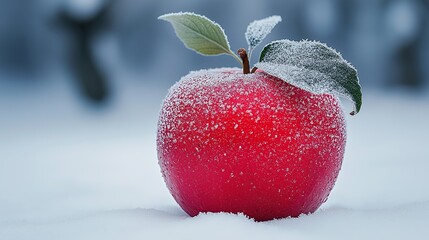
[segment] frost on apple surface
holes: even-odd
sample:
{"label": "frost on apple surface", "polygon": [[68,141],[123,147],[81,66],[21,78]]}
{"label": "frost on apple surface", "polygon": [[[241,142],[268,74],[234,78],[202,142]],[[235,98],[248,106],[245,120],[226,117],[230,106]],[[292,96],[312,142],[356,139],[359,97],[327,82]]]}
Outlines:
{"label": "frost on apple surface", "polygon": [[[198,194],[207,194],[212,191],[198,189],[198,181],[212,181],[206,185],[221,189],[223,179],[236,188],[237,194],[249,194],[268,187],[272,194],[273,201],[288,198],[291,202],[304,196],[310,195],[312,199],[326,200],[327,195],[318,195],[314,192],[297,192],[293,190],[285,190],[279,182],[289,182],[293,184],[320,184],[335,181],[339,168],[332,172],[327,170],[334,165],[332,159],[341,159],[344,152],[345,129],[344,117],[336,97],[329,95],[316,95],[297,88],[277,78],[262,72],[251,74],[242,74],[239,69],[224,68],[192,72],[183,78],[170,89],[162,107],[158,124],[158,150],[159,162],[167,185],[179,204],[185,198],[198,198]],[[311,162],[319,167],[313,170],[304,170],[302,166]],[[195,182],[183,183],[180,176],[192,176]],[[303,171],[300,179],[290,177],[297,171]],[[191,189],[186,194],[175,192],[178,188],[183,189]],[[260,178],[273,180],[262,184]],[[302,158],[303,155],[311,155],[311,158]],[[249,170],[253,165],[258,168]],[[203,172],[205,177],[198,176]],[[211,163],[210,168],[205,163]],[[215,199],[221,196],[211,196]],[[280,177],[281,181],[274,180]],[[219,168],[213,167],[219,164]]]}

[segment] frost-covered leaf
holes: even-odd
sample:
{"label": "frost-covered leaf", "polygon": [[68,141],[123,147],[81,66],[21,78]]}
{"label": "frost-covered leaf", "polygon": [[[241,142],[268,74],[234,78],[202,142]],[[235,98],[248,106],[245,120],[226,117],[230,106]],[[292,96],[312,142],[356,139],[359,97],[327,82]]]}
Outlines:
{"label": "frost-covered leaf", "polygon": [[255,65],[269,74],[277,77],[293,85],[317,94],[328,93],[342,96],[354,101],[354,111],[350,113],[353,115],[359,112],[362,102],[362,94],[356,69],[344,59],[333,49],[319,42],[304,40],[299,42],[287,40],[279,40],[266,45],[261,53],[260,62]]}
{"label": "frost-covered leaf", "polygon": [[279,16],[274,15],[263,19],[254,21],[248,25],[245,35],[248,45],[248,49],[249,59],[254,48],[271,32],[271,30],[281,21],[281,17]]}
{"label": "frost-covered leaf", "polygon": [[207,18],[207,17],[192,13],[184,12],[186,13],[172,13],[163,15],[157,18],[163,20],[170,22],[172,24],[175,31],[180,40],[184,43],[186,47],[204,55],[233,54],[230,48],[226,35],[220,25]]}

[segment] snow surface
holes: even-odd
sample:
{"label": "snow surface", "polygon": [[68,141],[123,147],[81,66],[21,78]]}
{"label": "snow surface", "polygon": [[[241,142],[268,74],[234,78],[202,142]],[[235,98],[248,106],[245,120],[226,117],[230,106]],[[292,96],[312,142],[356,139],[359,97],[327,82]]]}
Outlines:
{"label": "snow surface", "polygon": [[137,87],[133,85],[119,93],[109,109],[95,110],[78,103],[65,87],[52,82],[53,88],[36,88],[20,94],[0,88],[0,240],[25,239],[244,239],[426,239],[429,235],[429,153],[428,142],[429,130],[427,126],[429,96],[415,96],[408,94],[365,92],[362,111],[354,117],[347,116],[348,130],[348,140],[344,162],[335,186],[328,200],[316,213],[292,219],[284,219],[265,222],[256,222],[241,215],[221,214],[202,214],[193,218],[187,216],[173,200],[164,184],[157,161],[155,141],[158,110],[167,90],[148,86]]}

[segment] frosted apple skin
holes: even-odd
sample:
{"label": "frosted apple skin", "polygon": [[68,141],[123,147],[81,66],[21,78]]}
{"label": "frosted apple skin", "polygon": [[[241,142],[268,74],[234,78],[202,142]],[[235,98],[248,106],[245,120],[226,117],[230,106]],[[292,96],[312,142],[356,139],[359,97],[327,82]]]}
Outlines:
{"label": "frosted apple skin", "polygon": [[242,213],[258,221],[262,221],[314,212],[327,198],[333,187],[341,166],[346,142],[345,120],[338,99],[331,95],[316,95],[295,87],[279,79],[261,72],[245,75],[241,74],[239,69],[214,69],[193,72],[184,77],[171,88],[162,105],[158,124],[157,139],[157,148],[160,167],[167,186],[177,203],[192,217],[202,212],[219,212]]}

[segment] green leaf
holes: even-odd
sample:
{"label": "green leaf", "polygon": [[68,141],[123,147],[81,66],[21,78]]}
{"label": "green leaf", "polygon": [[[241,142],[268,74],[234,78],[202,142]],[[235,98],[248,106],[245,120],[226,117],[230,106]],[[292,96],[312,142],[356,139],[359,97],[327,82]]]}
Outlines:
{"label": "green leaf", "polygon": [[271,31],[278,23],[282,20],[280,16],[278,16],[274,15],[269,17],[251,22],[248,26],[245,35],[248,45],[248,51],[249,59],[254,49]]}
{"label": "green leaf", "polygon": [[266,45],[261,53],[260,62],[256,66],[271,75],[279,78],[295,86],[316,94],[328,93],[338,95],[349,99],[354,102],[354,111],[350,113],[352,115],[357,114],[360,110],[362,102],[362,94],[356,69],[350,64],[338,53],[333,49],[319,42],[304,40],[299,42],[287,40],[279,40]]}
{"label": "green leaf", "polygon": [[207,17],[192,13],[184,12],[186,13],[172,13],[163,15],[157,18],[171,23],[177,35],[187,48],[191,49],[203,55],[213,55],[226,54],[233,55],[241,64],[241,60],[231,51],[226,35],[220,25],[209,19]]}

